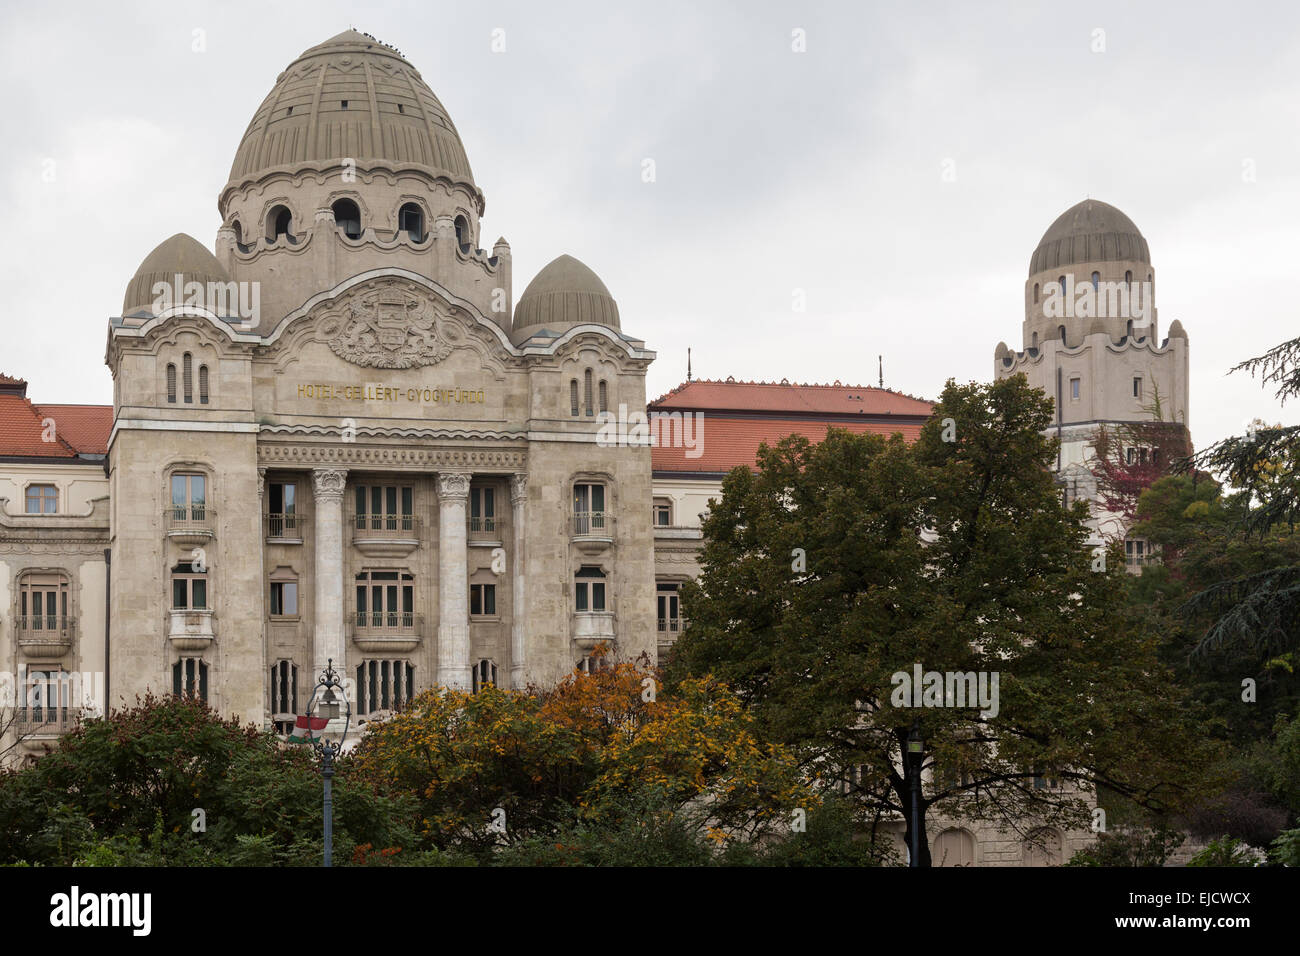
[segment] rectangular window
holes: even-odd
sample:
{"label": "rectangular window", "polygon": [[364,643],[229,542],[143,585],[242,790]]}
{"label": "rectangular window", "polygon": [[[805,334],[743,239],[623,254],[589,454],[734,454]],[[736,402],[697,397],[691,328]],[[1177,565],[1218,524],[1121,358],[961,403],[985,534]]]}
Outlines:
{"label": "rectangular window", "polygon": [[471,488],[470,495],[470,528],[471,532],[490,533],[496,531],[495,510],[495,489],[491,487],[476,486]]}
{"label": "rectangular window", "polygon": [[671,515],[672,509],[671,502],[666,499],[655,499],[652,508],[653,522],[655,526],[666,527],[671,525]]}
{"label": "rectangular window", "polygon": [[661,633],[670,633],[674,634],[680,631],[681,624],[679,599],[676,583],[659,585],[657,591],[657,630]]}
{"label": "rectangular window", "polygon": [[368,715],[380,710],[400,711],[414,695],[413,684],[413,666],[406,661],[394,660],[368,660],[359,664],[356,670],[357,677],[356,690],[356,713],[363,715]]}
{"label": "rectangular window", "polygon": [[26,493],[25,510],[26,514],[57,514],[57,486],[44,484],[38,485],[27,486]]}
{"label": "rectangular window", "polygon": [[271,537],[297,537],[299,532],[298,517],[296,513],[296,483],[288,482],[270,482],[268,486],[268,511],[269,533]]}
{"label": "rectangular window", "polygon": [[194,571],[190,563],[181,563],[176,566],[172,575],[172,586],[173,590],[172,603],[173,609],[207,610],[208,606],[206,598],[206,573]]}
{"label": "rectangular window", "polygon": [[1142,377],[1133,377],[1133,396],[1138,399],[1142,398]]}
{"label": "rectangular window", "polygon": [[1076,377],[1070,379],[1070,394],[1071,400],[1079,401],[1080,395],[1080,379]]}
{"label": "rectangular window", "polygon": [[355,520],[357,530],[397,532],[413,532],[415,524],[413,510],[413,489],[409,486],[358,485],[355,490],[356,513]]}
{"label": "rectangular window", "polygon": [[602,612],[606,610],[606,588],[604,571],[597,567],[583,567],[575,577],[575,611],[580,612]]}
{"label": "rectangular window", "polygon": [[478,661],[474,668],[472,692],[477,694],[488,684],[497,685],[497,667],[494,661],[485,659]]}
{"label": "rectangular window", "polygon": [[206,521],[206,477],[201,474],[176,473],[171,476],[171,491],[173,518],[179,521]]}
{"label": "rectangular window", "polygon": [[272,616],[281,616],[292,617],[298,615],[298,586],[296,581],[276,581],[271,583],[271,607],[270,612]]}
{"label": "rectangular window", "polygon": [[470,616],[492,616],[496,615],[495,596],[495,584],[472,584],[470,588]]}
{"label": "rectangular window", "polygon": [[293,731],[296,719],[297,683],[297,667],[290,660],[283,660],[275,663],[271,668],[270,675],[271,705],[270,709],[277,734],[288,735]]}
{"label": "rectangular window", "polygon": [[412,574],[395,571],[370,571],[358,574],[356,578],[356,627],[363,628],[395,630],[414,628],[414,579]]}
{"label": "rectangular window", "polygon": [[208,697],[208,664],[198,658],[182,658],[173,665],[173,693],[177,696],[195,697],[207,703]]}
{"label": "rectangular window", "polygon": [[605,511],[605,488],[604,484],[586,483],[579,483],[574,485],[574,502],[575,534],[603,534],[607,524],[607,517]]}
{"label": "rectangular window", "polygon": [[1146,562],[1146,542],[1142,539],[1127,539],[1125,542],[1125,557],[1127,566],[1138,567],[1143,566]]}

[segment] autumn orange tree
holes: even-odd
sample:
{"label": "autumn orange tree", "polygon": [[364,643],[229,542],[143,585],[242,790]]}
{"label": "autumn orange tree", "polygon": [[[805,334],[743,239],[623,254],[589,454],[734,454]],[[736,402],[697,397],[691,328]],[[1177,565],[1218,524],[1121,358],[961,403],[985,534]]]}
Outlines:
{"label": "autumn orange tree", "polygon": [[793,760],[784,750],[760,741],[749,716],[726,687],[707,677],[686,682],[668,695],[644,661],[619,663],[592,674],[574,674],[552,689],[502,690],[488,685],[476,694],[430,691],[417,697],[406,710],[370,730],[355,752],[356,767],[387,794],[411,793],[419,803],[422,829],[434,846],[479,851],[562,832],[576,824],[591,827],[627,825],[629,815],[653,811],[688,819],[703,837],[722,843],[741,835],[752,837],[788,828],[794,808],[814,806],[817,798],[802,785]]}

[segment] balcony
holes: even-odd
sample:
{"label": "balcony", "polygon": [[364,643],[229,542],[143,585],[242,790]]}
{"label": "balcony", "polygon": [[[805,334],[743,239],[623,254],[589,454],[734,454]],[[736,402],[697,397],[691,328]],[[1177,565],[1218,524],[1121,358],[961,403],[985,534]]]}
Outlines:
{"label": "balcony", "polygon": [[585,651],[589,651],[602,642],[612,648],[616,640],[614,615],[613,611],[594,611],[592,612],[574,612],[571,617],[571,635],[574,642]]}
{"label": "balcony", "polygon": [[614,514],[607,512],[583,511],[574,513],[572,519],[572,541],[586,554],[600,554],[613,543],[613,532]]}
{"label": "balcony", "polygon": [[12,727],[15,734],[20,738],[25,749],[34,752],[40,752],[55,745],[61,735],[71,730],[75,726],[77,717],[76,709],[67,707],[43,706],[17,707]]}
{"label": "balcony", "polygon": [[200,546],[209,542],[215,535],[215,527],[216,515],[215,510],[205,505],[175,505],[163,511],[163,520],[168,538],[183,546]]}
{"label": "balcony", "polygon": [[661,637],[675,638],[683,630],[685,622],[680,618],[659,618],[657,621],[657,632]]}
{"label": "balcony", "polygon": [[171,643],[176,649],[184,651],[198,651],[207,649],[215,638],[214,627],[214,612],[209,609],[183,609],[172,609],[169,613],[169,623],[168,636]]}
{"label": "balcony", "polygon": [[353,531],[353,544],[365,555],[375,557],[404,557],[419,547],[420,525],[418,517],[408,514],[387,514],[353,513],[348,518]]}
{"label": "balcony", "polygon": [[490,547],[502,546],[501,530],[501,519],[494,516],[471,516],[467,520],[467,527],[468,541],[471,546]]}
{"label": "balcony", "polygon": [[18,645],[27,656],[37,658],[59,657],[71,649],[75,637],[77,621],[76,617],[35,615],[15,617],[15,629]]}
{"label": "balcony", "polygon": [[412,652],[418,647],[422,640],[424,625],[423,616],[408,612],[382,611],[354,611],[349,614],[352,640],[363,652],[383,654]]}
{"label": "balcony", "polygon": [[268,543],[289,544],[303,544],[302,531],[305,524],[305,517],[292,513],[266,513],[264,517],[266,538]]}

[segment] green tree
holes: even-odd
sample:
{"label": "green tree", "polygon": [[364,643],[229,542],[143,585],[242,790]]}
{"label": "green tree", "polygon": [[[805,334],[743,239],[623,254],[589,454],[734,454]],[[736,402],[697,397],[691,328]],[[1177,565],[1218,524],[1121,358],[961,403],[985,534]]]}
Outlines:
{"label": "green tree", "polygon": [[[759,452],[757,474],[741,467],[729,474],[705,522],[701,577],[683,590],[684,613],[692,622],[675,647],[670,681],[710,673],[731,686],[756,716],[763,735],[791,746],[809,772],[832,776],[854,766],[862,803],[875,817],[902,815],[911,838],[909,781],[900,768],[908,734],[915,725],[926,740],[926,766],[935,770],[921,807],[1017,827],[1030,817],[1038,824],[1079,824],[1088,818],[1088,793],[1099,785],[1141,805],[1161,809],[1181,804],[1196,789],[1206,757],[1167,670],[1157,658],[1158,634],[1121,601],[1125,576],[1115,551],[1107,571],[1094,571],[1083,503],[1066,510],[1048,467],[1055,460],[1055,440],[1043,435],[1051,420],[1051,402],[1019,376],[989,385],[949,385],[916,443],[831,429],[819,445],[795,435]],[[925,671],[999,675],[998,706],[897,707],[898,674],[912,675],[915,664]],[[1060,789],[1041,786],[1046,778],[1072,784]]]}

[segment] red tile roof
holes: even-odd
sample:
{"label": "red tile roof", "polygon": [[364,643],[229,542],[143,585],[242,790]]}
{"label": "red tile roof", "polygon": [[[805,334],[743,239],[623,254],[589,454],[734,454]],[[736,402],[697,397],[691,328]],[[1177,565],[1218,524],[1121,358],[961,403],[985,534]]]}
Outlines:
{"label": "red tile roof", "polygon": [[107,446],[113,423],[113,406],[93,405],[41,405],[36,406],[42,416],[54,419],[57,431],[78,453],[89,455],[107,455]]}
{"label": "red tile roof", "polygon": [[929,417],[932,403],[893,391],[868,386],[804,384],[695,380],[684,383],[651,403],[651,409],[731,410],[735,411],[804,413],[819,415],[915,415]]}
{"label": "red tile roof", "polygon": [[[652,467],[656,473],[721,473],[740,465],[754,467],[760,444],[772,445],[789,434],[801,434],[815,442],[824,440],[828,426],[840,427],[856,433],[901,434],[909,441],[914,441],[932,410],[932,403],[888,390],[862,386],[789,384],[699,380],[684,383],[649,405],[649,412],[693,411],[703,416],[686,436],[696,441],[696,448],[652,447]],[[660,426],[658,435],[676,444],[677,429]]]}
{"label": "red tile roof", "polygon": [[[692,473],[724,473],[739,465],[755,466],[759,446],[765,443],[771,446],[787,435],[800,433],[815,442],[823,441],[829,427],[840,427],[852,432],[888,435],[899,432],[909,441],[915,441],[921,430],[920,422],[900,421],[896,424],[865,421],[822,422],[776,418],[759,418],[741,419],[710,415],[705,413],[702,427],[697,423],[690,436],[696,443],[694,450],[683,447],[651,447],[652,469],[657,472]],[[667,440],[674,431],[664,427],[659,433]],[[700,457],[687,457],[698,453]]]}
{"label": "red tile roof", "polygon": [[[0,393],[0,457],[74,459],[81,455],[107,455],[107,441],[112,425],[113,411],[111,406],[69,405],[35,405],[22,394]],[[46,420],[53,420],[52,441],[43,440],[51,433],[46,424]]]}

